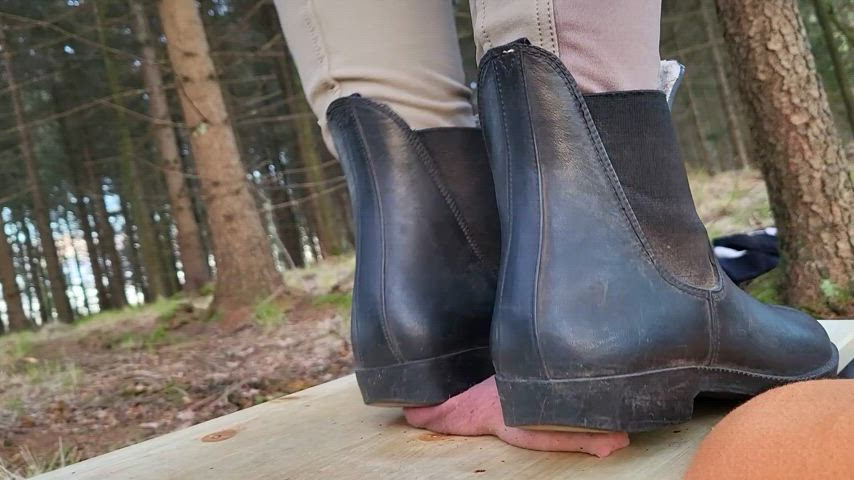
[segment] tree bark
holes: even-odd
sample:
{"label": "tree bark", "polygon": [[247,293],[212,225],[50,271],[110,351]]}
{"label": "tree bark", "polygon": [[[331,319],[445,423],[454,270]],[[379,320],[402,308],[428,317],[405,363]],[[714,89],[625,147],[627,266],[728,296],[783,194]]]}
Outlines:
{"label": "tree bark", "polygon": [[154,137],[164,170],[171,209],[170,214],[177,228],[177,240],[184,277],[183,291],[196,294],[210,279],[200,235],[183,170],[176,137],[171,120],[171,116],[155,49],[152,44],[150,31],[142,2],[138,0],[131,0],[130,8],[137,40],[140,44],[143,59],[141,68],[145,87],[149,94],[149,106],[150,116],[154,118],[153,125]]}
{"label": "tree bark", "polygon": [[5,25],[0,22],[0,48],[3,58],[8,89],[11,99],[20,142],[19,147],[24,160],[28,183],[32,199],[36,226],[38,230],[43,253],[47,266],[48,279],[58,319],[63,322],[69,323],[73,322],[74,316],[66,291],[66,286],[59,257],[52,234],[47,197],[44,191],[40,177],[38,163],[33,146],[31,134],[24,117],[24,108],[21,93],[17,85],[12,60],[12,54],[6,39]]}
{"label": "tree bark", "polygon": [[[122,188],[126,198],[127,220],[135,225],[140,247],[140,253],[147,293],[145,301],[151,301],[165,295],[162,271],[157,252],[157,243],[150,211],[146,202],[140,185],[141,174],[136,163],[134,144],[127,123],[125,112],[120,108],[115,111],[117,121],[115,127],[119,135],[119,146],[122,169]],[[109,89],[113,97],[112,101],[120,107],[125,104],[119,93],[120,87],[118,73],[108,52],[104,50],[102,54]],[[105,0],[97,0],[92,4],[96,14],[97,31],[100,44],[107,46],[103,8],[98,7]]]}
{"label": "tree bark", "polygon": [[831,14],[828,7],[827,0],[813,0],[813,3],[818,21],[826,44],[831,61],[835,78],[837,82],[843,102],[845,108],[850,129],[854,134],[854,100],[848,76],[846,73],[845,62],[833,37],[833,29],[832,25]]}
{"label": "tree bark", "polygon": [[14,261],[13,251],[4,230],[5,225],[0,221],[0,284],[2,285],[3,297],[5,304],[8,324],[7,329],[11,332],[19,331],[27,329],[29,325],[23,306],[20,289],[18,284]]}
{"label": "tree bark", "polygon": [[195,0],[161,0],[159,7],[160,17],[168,42],[169,57],[174,71],[186,124],[191,134],[191,144],[200,176],[203,197],[207,210],[216,262],[217,276],[213,306],[230,316],[242,312],[279,290],[283,283],[282,277],[274,266],[271,246],[249,188],[232,125],[209,51],[209,47]]}
{"label": "tree bark", "polygon": [[748,107],[757,160],[765,177],[772,209],[779,231],[785,277],[785,292],[788,302],[819,312],[852,313],[852,280],[854,276],[854,188],[851,171],[835,128],[824,89],[818,77],[797,3],[793,0],[716,0],[727,42],[737,66],[736,75]]}

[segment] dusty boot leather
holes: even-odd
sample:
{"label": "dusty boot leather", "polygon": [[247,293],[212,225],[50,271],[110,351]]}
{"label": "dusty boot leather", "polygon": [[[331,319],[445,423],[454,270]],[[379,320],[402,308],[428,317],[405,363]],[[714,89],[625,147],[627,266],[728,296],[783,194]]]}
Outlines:
{"label": "dusty boot leather", "polygon": [[388,107],[357,95],[336,100],[328,109],[329,126],[349,184],[356,226],[356,270],[352,312],[352,341],[356,365],[356,375],[365,403],[392,406],[414,406],[439,404],[493,374],[489,350],[489,333],[497,278],[499,227],[492,180],[480,130],[473,128],[439,128],[414,131]]}
{"label": "dusty boot leather", "polygon": [[819,324],[811,317],[793,309],[763,305],[731,283],[714,259],[705,228],[696,214],[664,94],[658,91],[620,92],[583,96],[559,58],[522,40],[489,51],[481,62],[479,89],[480,116],[495,181],[502,232],[502,254],[492,339],[497,384],[507,426],[642,431],[687,421],[692,415],[694,397],[703,393],[753,395],[783,383],[834,375],[838,353]]}

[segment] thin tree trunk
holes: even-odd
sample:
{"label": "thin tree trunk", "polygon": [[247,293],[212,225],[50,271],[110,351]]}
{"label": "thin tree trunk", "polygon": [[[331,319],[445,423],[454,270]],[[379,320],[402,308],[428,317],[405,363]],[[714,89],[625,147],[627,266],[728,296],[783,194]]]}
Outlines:
{"label": "thin tree trunk", "polygon": [[[338,255],[345,249],[342,241],[343,237],[335,219],[335,204],[332,193],[323,191],[330,187],[325,181],[327,177],[321,153],[322,144],[310,109],[302,94],[298,75],[282,36],[282,45],[286,56],[276,57],[276,74],[283,96],[287,99],[293,99],[288,106],[291,114],[303,114],[294,119],[297,146],[294,153],[300,157],[300,162],[305,169],[306,184],[305,195],[313,199],[302,206],[309,212],[323,255]],[[272,4],[267,6],[267,29],[269,35],[281,35],[281,28],[275,8]]]}
{"label": "thin tree trunk", "polygon": [[721,101],[724,111],[730,138],[738,163],[745,168],[749,166],[749,154],[740,125],[736,104],[739,100],[736,94],[732,89],[729,82],[729,77],[725,69],[726,61],[719,45],[719,41],[713,26],[717,19],[713,17],[712,13],[704,4],[701,8],[707,40],[711,45],[710,49],[715,69],[721,96]]}
{"label": "thin tree trunk", "polygon": [[162,266],[163,280],[166,290],[167,295],[171,297],[182,289],[178,279],[177,263],[178,259],[175,254],[175,245],[172,233],[172,228],[173,224],[172,219],[167,212],[157,212],[161,219],[155,224],[157,233],[159,257]]}
{"label": "thin tree trunk", "polygon": [[74,233],[72,227],[71,217],[72,217],[70,210],[65,209],[65,215],[58,220],[57,224],[64,224],[67,232],[67,237],[71,243],[71,247],[73,254],[73,260],[79,282],[79,286],[82,292],[82,304],[86,311],[86,315],[92,313],[92,309],[89,300],[79,254],[76,247]]}
{"label": "thin tree trunk", "polygon": [[[122,169],[122,186],[128,201],[126,207],[129,215],[125,218],[135,225],[140,245],[141,261],[144,265],[145,283],[150,294],[146,296],[146,301],[152,301],[164,295],[163,277],[157,253],[157,245],[151,215],[141,189],[141,174],[136,163],[134,147],[124,110],[120,108],[115,111],[117,123],[116,128],[119,135],[119,145]],[[121,107],[124,103],[120,93],[119,77],[112,59],[107,51],[102,52],[109,89],[113,97],[112,101]],[[104,0],[98,0],[93,3],[96,15],[99,44],[106,45],[105,21],[103,8],[99,8],[99,3],[103,4]]]}
{"label": "thin tree trunk", "polygon": [[[111,308],[109,291],[105,283],[104,268],[102,262],[101,253],[95,241],[86,203],[78,184],[75,190],[76,206],[76,212],[83,234],[86,243],[89,263],[91,268],[97,294],[99,310],[105,310]],[[73,176],[77,177],[78,173]]]}
{"label": "thin tree trunk", "polygon": [[[710,152],[703,135],[703,127],[700,121],[700,114],[698,111],[697,100],[694,94],[692,78],[688,75],[683,81],[683,89],[686,94],[688,103],[688,108],[690,112],[695,139],[699,151],[701,156],[702,168],[707,171],[713,172],[722,170],[720,164],[719,159],[713,157]],[[677,52],[681,49],[675,22],[672,25],[674,47]]]}
{"label": "thin tree trunk", "polygon": [[109,274],[110,303],[113,308],[121,309],[128,305],[125,289],[125,277],[120,254],[115,241],[115,231],[109,220],[106,199],[103,191],[100,177],[97,172],[93,156],[88,131],[81,129],[83,140],[83,163],[89,198],[92,199],[91,205],[93,210],[96,230],[98,234],[98,241],[104,256],[106,270]]}
{"label": "thin tree trunk", "polygon": [[728,44],[738,68],[736,73],[751,115],[751,126],[758,162],[766,179],[770,202],[779,231],[786,282],[785,292],[789,302],[818,311],[853,312],[852,299],[854,272],[854,187],[851,176],[851,166],[846,159],[832,117],[825,92],[819,79],[797,3],[793,0],[716,0]]}
{"label": "thin tree trunk", "polygon": [[848,75],[846,73],[845,62],[839,49],[833,37],[833,31],[832,22],[828,8],[827,0],[813,0],[818,22],[821,28],[832,64],[834,73],[845,108],[850,129],[854,134],[854,100]]}
{"label": "thin tree trunk", "polygon": [[0,285],[2,285],[3,299],[5,303],[8,323],[8,331],[12,332],[27,329],[29,325],[23,306],[20,289],[18,284],[12,248],[8,242],[4,227],[4,222],[0,222]]}
{"label": "thin tree trunk", "polygon": [[37,303],[40,302],[39,297],[39,291],[37,285],[38,281],[33,272],[31,261],[27,254],[29,247],[26,242],[26,235],[22,230],[21,223],[13,219],[16,229],[16,233],[12,238],[13,244],[17,247],[20,257],[19,275],[24,279],[24,287],[22,294],[25,292],[27,297],[27,305],[30,321],[33,326],[37,324],[35,320]]}
{"label": "thin tree trunk", "polygon": [[171,122],[171,116],[155,49],[151,41],[151,36],[143,5],[140,0],[131,0],[130,8],[137,40],[141,46],[143,62],[141,66],[145,87],[149,94],[149,104],[150,116],[154,118],[153,127],[156,144],[165,174],[171,208],[170,213],[177,229],[177,240],[184,277],[183,290],[189,293],[195,293],[210,280],[203,247],[183,171],[176,137]]}
{"label": "thin tree trunk", "polygon": [[305,256],[301,239],[301,234],[299,230],[299,223],[294,210],[295,206],[285,206],[281,205],[291,201],[287,189],[283,182],[274,186],[271,190],[269,194],[272,211],[278,235],[290,257],[294,267],[301,268],[305,266]]}
{"label": "thin tree trunk", "polygon": [[201,179],[202,194],[207,210],[217,267],[217,279],[213,306],[230,314],[238,314],[280,289],[283,281],[273,262],[271,247],[249,188],[232,125],[209,51],[209,47],[195,0],[167,0],[160,2],[160,17],[168,42],[169,57],[174,71],[186,124],[191,134],[191,143]]}
{"label": "thin tree trunk", "polygon": [[[58,121],[60,128],[60,134],[70,172],[70,181],[72,193],[75,199],[75,213],[78,219],[87,247],[87,253],[97,293],[98,306],[101,310],[109,308],[109,293],[103,282],[103,270],[101,266],[99,253],[94,240],[83,193],[83,183],[81,177],[81,161],[72,139],[72,127],[68,118],[62,118]],[[53,84],[52,91],[55,112],[58,114],[66,110],[69,106],[64,101],[63,86],[59,84]],[[92,311],[87,302],[87,310]]]}
{"label": "thin tree trunk", "polygon": [[47,266],[48,279],[50,283],[51,291],[58,318],[60,321],[69,323],[73,321],[74,315],[66,291],[66,287],[59,257],[52,235],[47,197],[43,189],[30,131],[25,121],[22,96],[15,79],[11,49],[7,43],[4,24],[0,22],[0,47],[2,51],[9,94],[11,98],[15,120],[19,136],[20,150],[24,160],[28,183],[32,199],[36,226],[38,230],[43,253]]}
{"label": "thin tree trunk", "polygon": [[140,292],[145,297],[143,301],[148,302],[153,301],[154,296],[149,288],[141,262],[138,231],[130,220],[130,207],[128,202],[124,200],[120,202],[121,214],[124,220],[124,232],[126,239],[126,247],[124,251],[129,264],[132,276],[132,281],[135,291],[134,301],[138,300],[137,296]]}
{"label": "thin tree trunk", "polygon": [[29,262],[31,278],[31,282],[34,292],[34,294],[39,306],[39,317],[42,325],[45,325],[49,320],[49,315],[50,309],[49,304],[49,300],[46,295],[43,281],[44,277],[39,259],[40,255],[38,249],[34,243],[25,212],[22,212],[21,219],[21,228],[20,232],[25,236],[23,240],[24,254]]}

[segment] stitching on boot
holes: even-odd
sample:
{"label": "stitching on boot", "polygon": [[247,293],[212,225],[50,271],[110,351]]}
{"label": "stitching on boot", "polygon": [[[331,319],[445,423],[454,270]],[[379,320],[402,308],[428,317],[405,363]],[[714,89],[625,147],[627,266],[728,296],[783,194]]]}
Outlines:
{"label": "stitching on boot", "polygon": [[380,279],[381,283],[380,293],[381,297],[381,325],[384,337],[392,353],[398,362],[402,362],[404,359],[400,348],[396,340],[390,333],[388,322],[386,303],[386,257],[385,240],[386,234],[384,224],[384,215],[375,174],[368,155],[367,148],[364,141],[364,132],[353,105],[347,105],[347,111],[355,128],[358,132],[358,140],[360,151],[365,159],[369,170],[369,175],[371,179],[371,188],[373,189],[380,218],[380,234],[382,258],[381,271]]}
{"label": "stitching on boot", "polygon": [[[506,175],[505,188],[508,193],[508,204],[506,209],[508,216],[508,228],[507,237],[508,249],[512,242],[513,238],[512,233],[513,229],[513,213],[510,207],[513,198],[512,183],[512,171],[509,160],[509,148],[510,142],[507,128],[506,111],[503,94],[498,81],[498,75],[495,64],[490,64],[492,68],[498,95],[502,118],[502,128],[505,140],[505,169]],[[499,275],[500,283],[498,291],[496,305],[502,305],[504,296],[504,287],[505,289],[504,275]],[[500,324],[496,322],[496,342],[500,344]],[[496,358],[496,369],[500,368]],[[479,79],[481,84],[483,84],[483,79]],[[501,256],[505,255],[502,251]]]}
{"label": "stitching on boot", "polygon": [[358,102],[361,106],[373,109],[382,113],[402,129],[407,139],[416,151],[416,155],[426,170],[430,179],[439,192],[455,219],[456,223],[463,233],[469,247],[480,263],[494,273],[496,268],[488,262],[472,235],[468,224],[457,206],[456,202],[450,192],[446,187],[440,173],[428,151],[414,131],[405,124],[396,113],[387,106],[365,98],[352,99]]}
{"label": "stitching on boot", "polygon": [[[532,310],[533,324],[533,332],[537,355],[546,378],[553,378],[548,368],[542,353],[540,341],[537,317],[541,268],[545,237],[544,232],[545,228],[544,221],[547,215],[544,201],[545,193],[545,185],[542,179],[542,170],[537,146],[535,133],[532,127],[530,139],[537,171],[537,188],[539,208],[538,229],[538,247],[536,267]],[[517,61],[523,83],[522,88],[525,93],[525,102],[529,119],[533,118],[528,94],[526,73],[524,63],[521,59],[521,52],[516,52],[511,58],[511,63]]]}

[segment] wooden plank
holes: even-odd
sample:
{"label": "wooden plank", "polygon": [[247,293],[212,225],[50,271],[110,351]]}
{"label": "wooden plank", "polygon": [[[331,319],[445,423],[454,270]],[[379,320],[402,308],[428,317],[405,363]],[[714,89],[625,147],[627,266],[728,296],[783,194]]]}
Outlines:
{"label": "wooden plank", "polygon": [[[466,438],[436,435],[406,426],[399,409],[368,407],[362,404],[354,377],[350,376],[110,453],[37,477],[41,479],[131,479],[135,480],[196,479],[339,479],[410,478],[443,480],[458,478],[570,478],[574,480],[623,479],[677,480],[681,478],[702,438],[727,411],[727,406],[720,404],[699,404],[695,418],[687,424],[670,429],[632,436],[631,446],[604,459],[578,454],[532,452],[508,446],[491,437]],[[854,357],[854,322],[832,321],[823,323],[843,353]]]}
{"label": "wooden plank", "polygon": [[828,333],[831,340],[839,348],[839,360],[840,370],[849,364],[854,360],[854,320],[821,320],[819,321]]}

